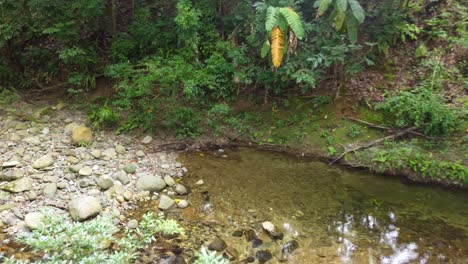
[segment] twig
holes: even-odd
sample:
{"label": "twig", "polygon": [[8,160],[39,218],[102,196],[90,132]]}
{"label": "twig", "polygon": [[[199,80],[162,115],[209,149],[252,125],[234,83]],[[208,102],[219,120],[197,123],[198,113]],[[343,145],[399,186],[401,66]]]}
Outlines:
{"label": "twig", "polygon": [[360,146],[355,147],[345,151],[340,155],[328,164],[331,165],[343,158],[346,154],[360,150],[369,148],[373,146],[381,143],[387,140],[394,139],[402,136],[416,129],[417,128],[414,127],[407,129],[396,133],[373,141]]}
{"label": "twig", "polygon": [[[393,129],[395,128],[386,127],[372,123],[359,119],[358,119],[351,117],[345,117],[348,119],[352,121],[353,121],[364,124],[372,128],[374,128],[391,131],[400,131],[402,130]],[[409,131],[408,133],[422,137],[427,138],[425,139],[435,140],[436,138],[428,136],[419,132],[415,131]]]}

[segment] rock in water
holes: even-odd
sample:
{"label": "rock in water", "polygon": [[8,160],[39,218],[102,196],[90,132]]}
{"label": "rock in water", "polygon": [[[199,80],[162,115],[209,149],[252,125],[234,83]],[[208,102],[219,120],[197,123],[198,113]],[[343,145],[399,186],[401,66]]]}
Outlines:
{"label": "rock in water", "polygon": [[29,213],[25,215],[25,223],[29,230],[37,229],[41,224],[42,216],[42,214],[38,212],[32,212],[34,213]]}
{"label": "rock in water", "polygon": [[152,192],[159,191],[163,190],[166,186],[166,184],[162,178],[149,174],[145,173],[137,180],[136,185],[137,189],[141,191],[148,191]]}
{"label": "rock in water", "polygon": [[299,247],[299,243],[295,240],[291,240],[282,246],[282,252],[283,258],[286,257],[294,251]]}
{"label": "rock in water", "polygon": [[162,210],[167,210],[174,206],[175,202],[173,199],[165,195],[161,195],[160,198],[158,208]]}
{"label": "rock in water", "polygon": [[44,155],[35,161],[32,166],[36,169],[42,169],[51,166],[53,163],[54,165],[54,158],[50,155]]}
{"label": "rock in water", "polygon": [[174,187],[174,191],[178,194],[181,195],[185,195],[187,192],[186,186],[185,188],[184,186],[180,184],[176,184]]}
{"label": "rock in water", "polygon": [[180,200],[177,204],[178,208],[184,209],[184,208],[188,207],[189,203],[188,205],[188,201],[184,200]]}
{"label": "rock in water", "polygon": [[283,238],[283,234],[278,232],[276,228],[271,222],[267,221],[266,221],[262,223],[263,230],[264,229],[272,238],[277,239],[281,239]]}
{"label": "rock in water", "polygon": [[99,198],[94,197],[90,196],[83,196],[85,197],[74,198],[68,205],[70,214],[73,219],[77,221],[83,221],[97,215],[101,212],[102,208]]}
{"label": "rock in water", "polygon": [[92,142],[93,138],[92,133],[90,129],[84,126],[78,126],[74,128],[72,132],[72,141],[76,144],[88,144]]}
{"label": "rock in water", "polygon": [[33,181],[33,179],[28,177],[24,177],[26,178],[23,178],[10,182],[2,187],[3,190],[10,192],[17,193],[27,191],[31,189],[32,189]]}
{"label": "rock in water", "polygon": [[208,249],[220,252],[224,250],[227,246],[227,245],[224,240],[220,238],[216,238],[208,245]]}
{"label": "rock in water", "polygon": [[259,263],[264,263],[273,258],[271,252],[265,250],[261,250],[256,253],[257,260],[258,258]]}

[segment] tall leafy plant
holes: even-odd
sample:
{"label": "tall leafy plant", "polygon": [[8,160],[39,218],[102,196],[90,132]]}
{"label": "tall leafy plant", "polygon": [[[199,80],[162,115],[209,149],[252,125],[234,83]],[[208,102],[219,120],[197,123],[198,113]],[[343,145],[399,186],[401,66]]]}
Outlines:
{"label": "tall leafy plant", "polygon": [[[265,28],[270,38],[271,42],[270,47],[272,63],[275,68],[280,67],[285,53],[294,53],[297,46],[298,39],[302,39],[305,34],[303,24],[299,15],[292,7],[276,7],[270,6],[267,8],[266,15]],[[268,50],[268,42],[265,42],[264,46],[262,49],[262,57],[266,57]],[[285,35],[288,35],[288,41],[284,42]]]}

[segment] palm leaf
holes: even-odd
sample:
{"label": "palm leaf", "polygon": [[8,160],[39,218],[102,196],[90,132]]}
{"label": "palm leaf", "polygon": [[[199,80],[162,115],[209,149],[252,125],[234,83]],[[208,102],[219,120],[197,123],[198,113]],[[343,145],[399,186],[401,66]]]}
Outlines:
{"label": "palm leaf", "polygon": [[284,37],[282,32],[279,27],[275,27],[272,29],[271,44],[271,49],[272,61],[275,68],[278,68],[281,64],[284,53],[283,47],[284,41]]}
{"label": "palm leaf", "polygon": [[278,8],[271,6],[270,5],[267,9],[266,16],[265,27],[267,32],[271,32],[274,26],[275,27],[277,25],[278,21]]}
{"label": "palm leaf", "polygon": [[284,7],[279,9],[279,10],[282,15],[286,20],[289,26],[295,34],[296,35],[298,39],[302,39],[304,36],[304,30],[302,22],[299,15],[291,8],[285,7]]}

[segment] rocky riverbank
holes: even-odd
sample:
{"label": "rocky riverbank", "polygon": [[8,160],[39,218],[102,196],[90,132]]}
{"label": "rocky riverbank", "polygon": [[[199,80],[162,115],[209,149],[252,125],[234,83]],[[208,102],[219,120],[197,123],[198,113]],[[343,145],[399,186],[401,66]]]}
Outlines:
{"label": "rocky riverbank", "polygon": [[62,104],[40,108],[23,103],[3,109],[0,114],[0,227],[11,236],[34,227],[37,223],[40,209],[46,206],[53,207],[59,211],[70,214],[73,219],[83,221],[103,212],[112,214],[116,223],[123,227],[133,223],[132,219],[127,219],[125,212],[136,208],[138,202],[151,200],[155,200],[160,210],[169,210],[177,207],[182,208],[190,206],[186,199],[187,188],[178,183],[188,170],[176,161],[176,154],[168,152],[149,153],[148,149],[153,139],[149,136],[138,138],[115,135],[111,132],[92,130],[85,126],[86,116],[78,111],[68,109]]}

